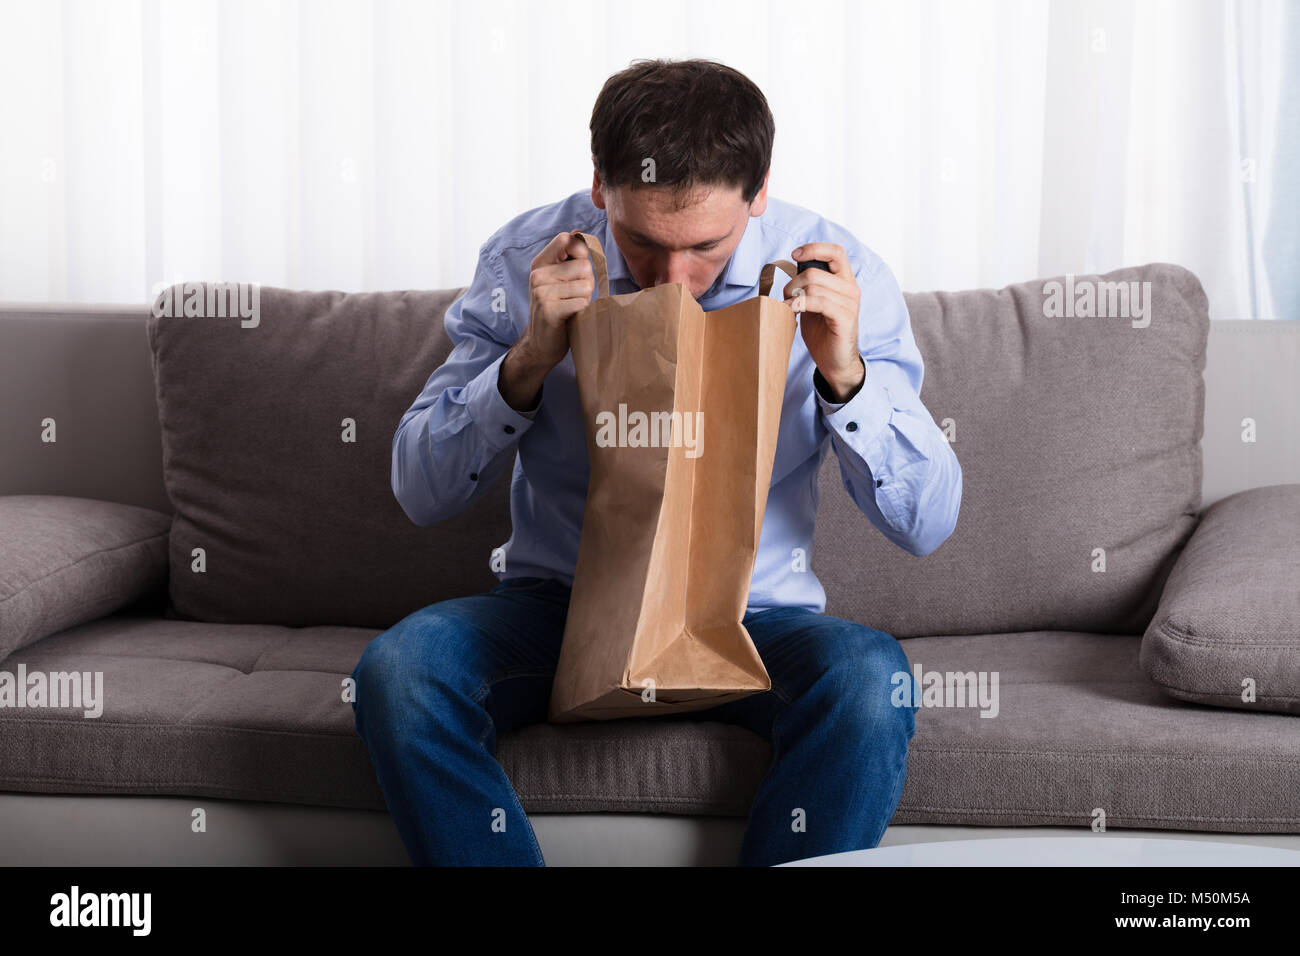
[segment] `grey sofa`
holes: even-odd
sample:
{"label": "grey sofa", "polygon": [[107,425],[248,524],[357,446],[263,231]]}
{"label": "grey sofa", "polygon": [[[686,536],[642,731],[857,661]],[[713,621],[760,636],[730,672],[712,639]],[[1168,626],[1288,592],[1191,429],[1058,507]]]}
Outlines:
{"label": "grey sofa", "polygon": [[[367,642],[409,608],[491,586],[488,555],[509,536],[508,475],[496,476],[462,516],[430,529],[412,527],[391,500],[386,459],[392,426],[449,347],[440,317],[459,290],[362,296],[263,290],[261,325],[236,331],[235,321],[151,316],[149,308],[6,304],[0,317],[0,672],[102,672],[103,713],[0,706],[0,863],[406,863],[341,686]],[[927,372],[922,397],[955,446],[967,481],[957,533],[933,554],[918,559],[890,545],[848,499],[832,452],[821,469],[818,535],[812,564],[828,591],[828,611],[893,633],[923,672],[997,674],[1000,697],[992,720],[974,706],[922,707],[901,803],[884,843],[1053,831],[1193,833],[1300,848],[1300,345],[1300,324],[1209,319],[1196,277],[1174,266],[1152,265],[1089,281],[1152,281],[1151,321],[1048,315],[1044,280],[1000,290],[907,296]],[[691,719],[644,719],[529,727],[502,737],[497,756],[517,788],[550,863],[733,863],[750,803],[771,756],[765,740],[706,717]],[[348,419],[361,437],[316,454],[301,437]],[[194,575],[196,547],[209,565]]]}

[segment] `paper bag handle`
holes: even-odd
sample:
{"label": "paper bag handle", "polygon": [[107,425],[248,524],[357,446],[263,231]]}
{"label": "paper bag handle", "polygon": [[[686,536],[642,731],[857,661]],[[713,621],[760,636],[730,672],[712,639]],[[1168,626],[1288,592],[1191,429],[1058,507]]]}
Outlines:
{"label": "paper bag handle", "polygon": [[589,251],[591,258],[599,296],[603,297],[609,295],[609,290],[606,258],[600,241],[593,235],[582,232],[574,229],[571,234],[583,240]]}
{"label": "paper bag handle", "polygon": [[759,290],[760,296],[768,296],[771,290],[776,269],[779,268],[793,279],[797,274],[796,266],[790,260],[778,260],[767,264],[763,268],[760,275]]}

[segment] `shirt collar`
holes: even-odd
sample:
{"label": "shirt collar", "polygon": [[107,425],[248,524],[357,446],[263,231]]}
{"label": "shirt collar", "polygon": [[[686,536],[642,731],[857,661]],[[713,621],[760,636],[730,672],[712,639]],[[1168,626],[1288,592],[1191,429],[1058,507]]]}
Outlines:
{"label": "shirt collar", "polygon": [[751,217],[747,220],[745,231],[739,244],[723,273],[721,281],[726,285],[747,288],[752,288],[758,285],[762,269],[766,264],[768,256],[763,246],[763,228],[762,217]]}
{"label": "shirt collar", "polygon": [[[741,240],[721,274],[704,298],[716,294],[724,285],[750,289],[758,285],[763,266],[767,263],[767,254],[763,248],[762,217],[749,217]],[[605,252],[608,277],[611,283],[611,294],[613,294],[612,283],[617,279],[624,279],[634,286],[635,281],[615,240],[606,217],[604,223],[602,244]]]}

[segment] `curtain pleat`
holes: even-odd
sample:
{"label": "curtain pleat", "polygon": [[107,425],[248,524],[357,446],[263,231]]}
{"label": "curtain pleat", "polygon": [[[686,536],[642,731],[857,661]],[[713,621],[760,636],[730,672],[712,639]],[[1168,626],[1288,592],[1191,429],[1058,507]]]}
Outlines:
{"label": "curtain pleat", "polygon": [[469,283],[480,244],[512,216],[590,186],[589,110],[605,78],[636,58],[703,56],[735,65],[765,89],[778,124],[770,193],[842,223],[885,258],[907,289],[960,289],[1158,261],[1182,263],[1201,277],[1215,317],[1299,318],[1295,254],[1299,240],[1297,14],[1280,0],[825,0],[809,8],[756,0],[536,3],[529,0],[63,0],[5,0],[0,15],[0,300],[144,303],[162,285],[196,278],[345,291],[452,287]]}

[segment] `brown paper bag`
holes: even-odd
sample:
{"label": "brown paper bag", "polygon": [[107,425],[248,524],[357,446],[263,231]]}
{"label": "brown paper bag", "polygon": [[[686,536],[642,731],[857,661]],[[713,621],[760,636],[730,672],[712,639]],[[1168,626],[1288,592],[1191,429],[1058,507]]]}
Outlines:
{"label": "brown paper bag", "polygon": [[586,426],[590,479],[575,575],[549,711],[552,722],[647,716],[704,709],[771,688],[770,678],[742,622],[770,483],[796,316],[788,306],[768,295],[777,266],[793,277],[796,268],[787,260],[764,267],[758,297],[706,315],[682,283],[610,297],[604,253],[597,238],[577,231],[590,250],[599,296],[570,320],[570,343]]}

